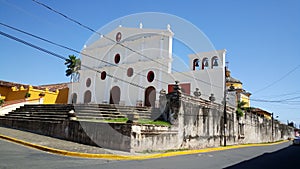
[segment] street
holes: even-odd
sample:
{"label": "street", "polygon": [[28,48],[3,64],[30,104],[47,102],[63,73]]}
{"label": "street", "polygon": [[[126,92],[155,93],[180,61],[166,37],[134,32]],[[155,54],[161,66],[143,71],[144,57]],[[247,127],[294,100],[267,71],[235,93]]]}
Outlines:
{"label": "street", "polygon": [[173,168],[180,169],[184,168],[191,169],[202,169],[239,168],[252,168],[250,169],[259,168],[263,168],[265,169],[270,168],[274,169],[279,168],[289,168],[297,166],[297,161],[299,158],[300,146],[290,146],[290,142],[270,146],[250,147],[214,152],[189,155],[156,159],[136,161],[114,161],[99,159],[94,159],[76,158],[56,155],[22,146],[17,144],[2,140],[0,140],[0,169],[13,168],[29,168],[66,168],[64,169],[73,168],[81,168],[90,169],[95,168],[118,169],[135,168],[148,169],[175,169]]}

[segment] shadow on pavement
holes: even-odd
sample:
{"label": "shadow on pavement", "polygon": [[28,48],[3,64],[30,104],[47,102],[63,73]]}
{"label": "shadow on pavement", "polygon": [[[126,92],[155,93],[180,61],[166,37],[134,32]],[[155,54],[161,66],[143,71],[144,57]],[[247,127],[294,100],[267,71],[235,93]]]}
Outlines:
{"label": "shadow on pavement", "polygon": [[271,153],[266,153],[260,156],[254,158],[225,168],[226,169],[263,169],[281,169],[294,168],[298,168],[299,166],[300,152],[300,146],[294,146],[292,145],[288,147]]}

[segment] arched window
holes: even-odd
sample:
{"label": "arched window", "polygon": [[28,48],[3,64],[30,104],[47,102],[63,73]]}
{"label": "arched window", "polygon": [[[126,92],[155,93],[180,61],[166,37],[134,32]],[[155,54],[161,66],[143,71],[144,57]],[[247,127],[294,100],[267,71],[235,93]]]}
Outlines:
{"label": "arched window", "polygon": [[217,56],[214,56],[211,60],[211,66],[212,64],[211,68],[215,68],[219,66],[219,60]]}
{"label": "arched window", "polygon": [[202,61],[202,69],[208,69],[209,67],[209,62],[208,58],[204,58]]}
{"label": "arched window", "polygon": [[85,91],[84,96],[84,103],[90,103],[91,101],[91,92],[92,91],[89,90]]}
{"label": "arched window", "polygon": [[147,75],[147,78],[148,82],[152,82],[154,80],[155,76],[154,72],[153,71],[149,71]]}
{"label": "arched window", "polygon": [[120,55],[121,54],[117,53],[114,58],[114,61],[117,65],[120,61]]}
{"label": "arched window", "polygon": [[101,80],[105,80],[106,76],[106,72],[104,71],[102,71],[100,75],[101,77],[100,76]]}
{"label": "arched window", "polygon": [[89,77],[86,81],[86,87],[90,87],[91,83],[91,79]]}
{"label": "arched window", "polygon": [[193,62],[193,70],[199,69],[199,59],[194,59]]}
{"label": "arched window", "polygon": [[71,96],[71,104],[76,104],[77,102],[77,94],[75,93],[74,92]]}
{"label": "arched window", "polygon": [[133,67],[132,69],[131,67],[127,69],[127,76],[130,77],[133,75]]}

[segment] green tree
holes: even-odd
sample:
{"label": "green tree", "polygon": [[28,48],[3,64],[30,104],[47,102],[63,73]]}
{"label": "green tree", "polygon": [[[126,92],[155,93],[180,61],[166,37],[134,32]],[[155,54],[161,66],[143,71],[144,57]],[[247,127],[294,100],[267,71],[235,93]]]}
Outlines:
{"label": "green tree", "polygon": [[244,110],[247,108],[244,107],[247,103],[243,101],[239,101],[237,105],[237,108],[236,113],[238,117],[242,117],[244,113]]}
{"label": "green tree", "polygon": [[77,82],[79,79],[79,74],[78,70],[79,71],[81,67],[81,60],[74,55],[69,55],[69,58],[65,60],[65,65],[67,65],[66,74],[66,76],[70,76],[70,81],[73,82]]}
{"label": "green tree", "polygon": [[1,107],[4,103],[4,100],[2,99],[0,99],[0,105]]}

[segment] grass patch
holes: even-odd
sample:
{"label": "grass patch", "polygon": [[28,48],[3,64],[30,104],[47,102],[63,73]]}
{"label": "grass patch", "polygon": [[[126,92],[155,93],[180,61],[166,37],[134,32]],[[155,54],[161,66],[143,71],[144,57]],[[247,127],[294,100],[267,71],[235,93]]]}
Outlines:
{"label": "grass patch", "polygon": [[128,118],[115,118],[117,119],[104,120],[104,122],[118,123],[126,123],[128,120]]}
{"label": "grass patch", "polygon": [[143,119],[139,119],[138,122],[138,124],[148,124],[162,126],[168,126],[168,127],[172,125],[169,123],[169,122],[157,120],[158,121]]}

